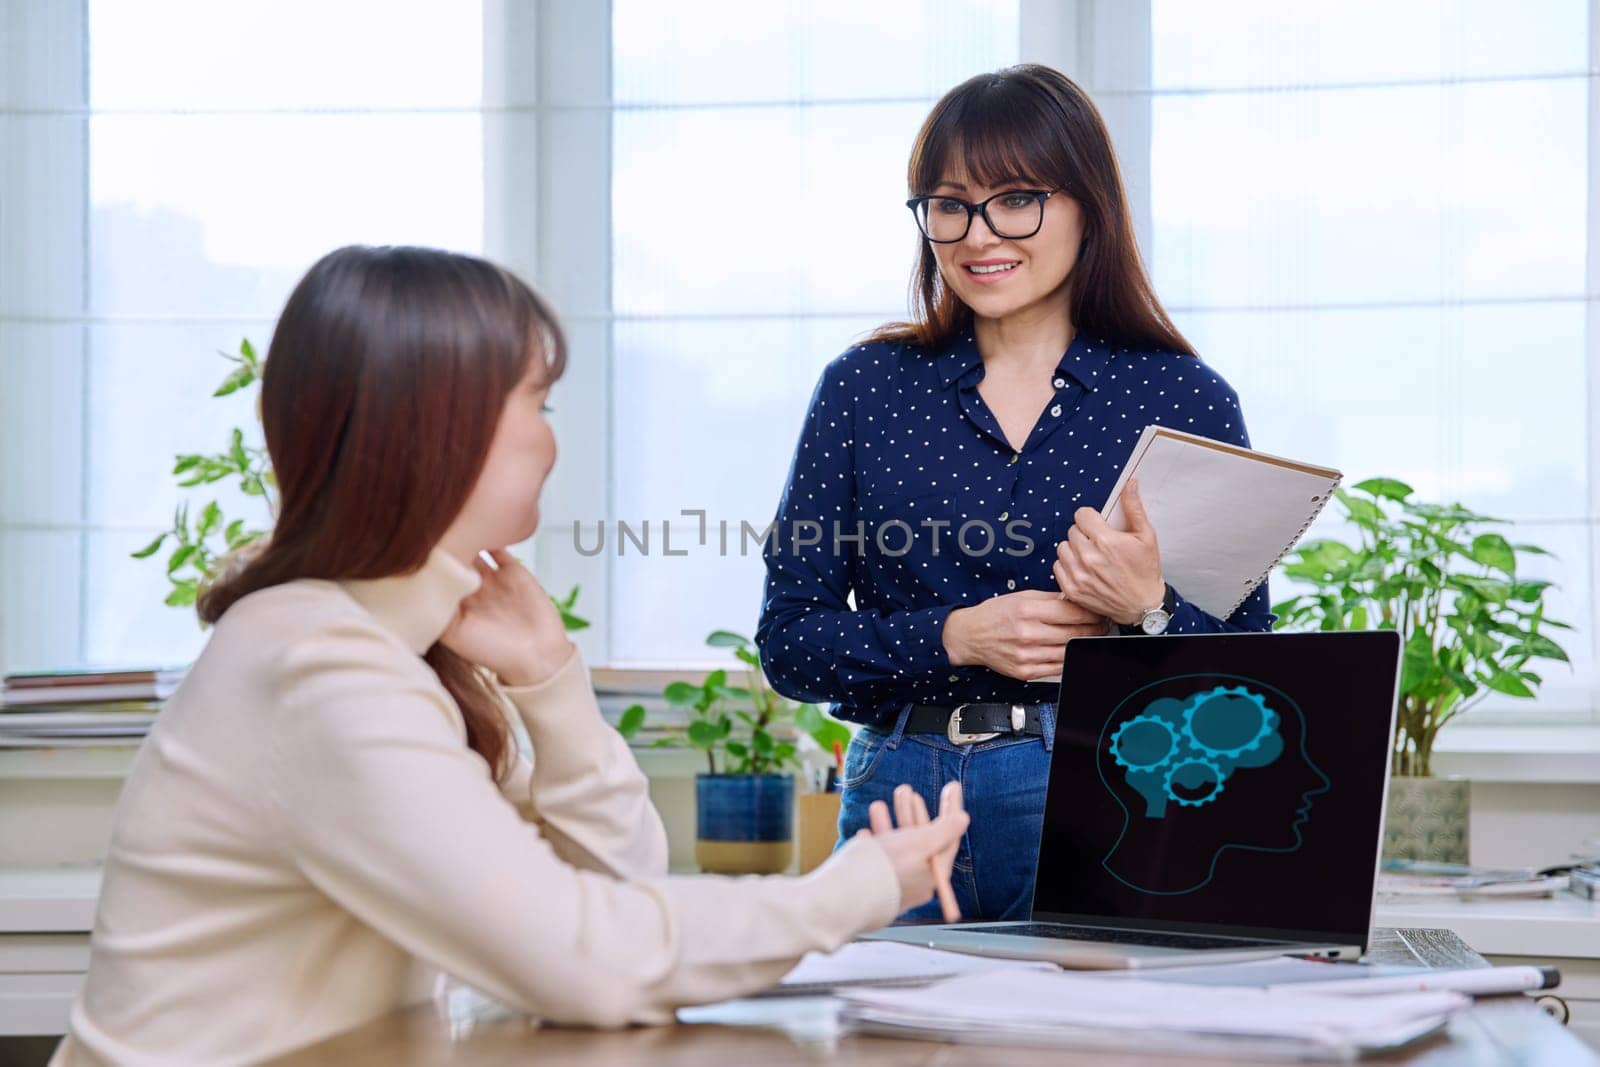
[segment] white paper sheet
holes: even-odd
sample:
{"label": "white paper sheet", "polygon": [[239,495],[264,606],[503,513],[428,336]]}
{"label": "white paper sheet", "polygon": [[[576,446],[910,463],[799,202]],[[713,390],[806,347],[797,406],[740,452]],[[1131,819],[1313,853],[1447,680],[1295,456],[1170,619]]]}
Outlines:
{"label": "white paper sheet", "polygon": [[1048,962],[1011,960],[977,956],[888,941],[859,941],[847,944],[832,953],[809,952],[769,993],[778,995],[819,992],[843,986],[864,985],[918,985],[957,975],[1012,969],[1058,972],[1060,968]]}

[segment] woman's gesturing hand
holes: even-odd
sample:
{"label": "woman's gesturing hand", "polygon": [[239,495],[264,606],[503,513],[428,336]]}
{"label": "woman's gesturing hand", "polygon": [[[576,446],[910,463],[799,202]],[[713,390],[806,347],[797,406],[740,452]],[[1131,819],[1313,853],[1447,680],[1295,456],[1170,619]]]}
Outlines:
{"label": "woman's gesturing hand", "polygon": [[1060,673],[1066,643],[1074,637],[1104,635],[1108,629],[1106,619],[1100,614],[1060,598],[1057,594],[1042,590],[1025,590],[997,596],[971,607],[957,608],[947,616],[942,638],[952,666],[984,665],[1004,676],[1026,681]]}
{"label": "woman's gesturing hand", "polygon": [[482,581],[479,589],[461,602],[456,616],[440,640],[451,651],[494,672],[506,686],[533,686],[554,675],[572,654],[573,647],[566,635],[560,614],[532,573],[506,549],[491,550],[492,566],[479,557],[473,561]]}
{"label": "woman's gesturing hand", "polygon": [[869,808],[869,828],[860,830],[856,836],[872,835],[877,839],[890,858],[901,889],[901,911],[921,905],[931,899],[941,881],[947,889],[955,857],[962,836],[969,826],[970,818],[964,810],[960,782],[952,781],[945,784],[940,795],[938,817],[931,819],[925,802],[908,784],[901,784],[894,790],[895,815],[893,820],[884,801],[874,801]]}
{"label": "woman's gesturing hand", "polygon": [[1138,621],[1146,610],[1161,605],[1165,592],[1157,537],[1142,503],[1136,481],[1130,480],[1120,499],[1129,524],[1127,533],[1113,529],[1094,508],[1079,508],[1066,540],[1058,544],[1053,571],[1065,599],[1123,625]]}

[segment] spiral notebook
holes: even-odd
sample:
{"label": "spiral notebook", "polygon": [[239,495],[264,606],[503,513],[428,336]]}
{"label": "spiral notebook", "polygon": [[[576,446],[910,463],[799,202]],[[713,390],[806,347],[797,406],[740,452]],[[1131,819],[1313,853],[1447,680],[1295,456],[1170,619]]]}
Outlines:
{"label": "spiral notebook", "polygon": [[1158,538],[1165,580],[1189,602],[1219,618],[1229,617],[1297,543],[1315,521],[1343,478],[1339,471],[1283,458],[1153,424],[1144,429],[1101,514],[1117,530],[1129,526],[1120,501],[1129,478],[1138,477],[1141,496]]}

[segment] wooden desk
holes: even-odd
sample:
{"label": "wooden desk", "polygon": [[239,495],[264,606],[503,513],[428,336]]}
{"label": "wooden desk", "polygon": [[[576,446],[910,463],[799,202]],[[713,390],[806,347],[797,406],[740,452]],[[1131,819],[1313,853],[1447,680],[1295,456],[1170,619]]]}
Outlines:
{"label": "wooden desk", "polygon": [[[974,1067],[1086,1064],[1167,1065],[1171,1056],[1113,1054],[1055,1048],[983,1047],[842,1034],[835,1018],[835,1002],[828,998],[785,998],[741,1001],[681,1011],[678,1025],[604,1032],[562,1028],[540,1028],[479,1003],[460,1003],[448,1011],[429,1005],[397,1013],[274,1062],[284,1067],[360,1067],[367,1064],[421,1065],[447,1062],[458,1065],[559,1064],[568,1067],[617,1067],[647,1063],[655,1067],[702,1067],[716,1064],[811,1067],[817,1064]],[[1443,1067],[1515,1062],[1524,1067],[1600,1065],[1599,1057],[1525,996],[1484,1000],[1455,1020],[1449,1034],[1401,1058],[1381,1061]],[[1483,966],[1485,961],[1448,930],[1378,930],[1368,958],[1376,962],[1446,967]],[[1219,1060],[1185,1059],[1183,1064],[1222,1064]]]}

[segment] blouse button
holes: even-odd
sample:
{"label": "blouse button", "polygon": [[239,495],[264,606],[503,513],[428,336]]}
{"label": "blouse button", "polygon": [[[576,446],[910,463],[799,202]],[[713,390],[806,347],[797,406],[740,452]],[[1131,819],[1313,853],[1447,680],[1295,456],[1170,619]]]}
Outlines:
{"label": "blouse button", "polygon": [[1020,457],[1020,453],[1014,453],[1009,462],[1012,465],[1016,464]]}
{"label": "blouse button", "polygon": [[1014,590],[1016,587],[1016,581],[1013,579],[1008,579],[1006,583],[1008,590]]}
{"label": "blouse button", "polygon": [[1003,522],[1007,520],[1009,516],[1009,511],[1003,511],[999,516],[999,520]]}
{"label": "blouse button", "polygon": [[960,680],[958,675],[954,674],[947,675],[948,682],[954,683]]}
{"label": "blouse button", "polygon": [[1060,377],[1056,377],[1052,383],[1054,388],[1060,389],[1065,387],[1066,383],[1064,379]]}
{"label": "blouse button", "polygon": [[1053,417],[1059,417],[1062,409],[1060,404],[1058,404],[1051,407],[1050,414]]}

